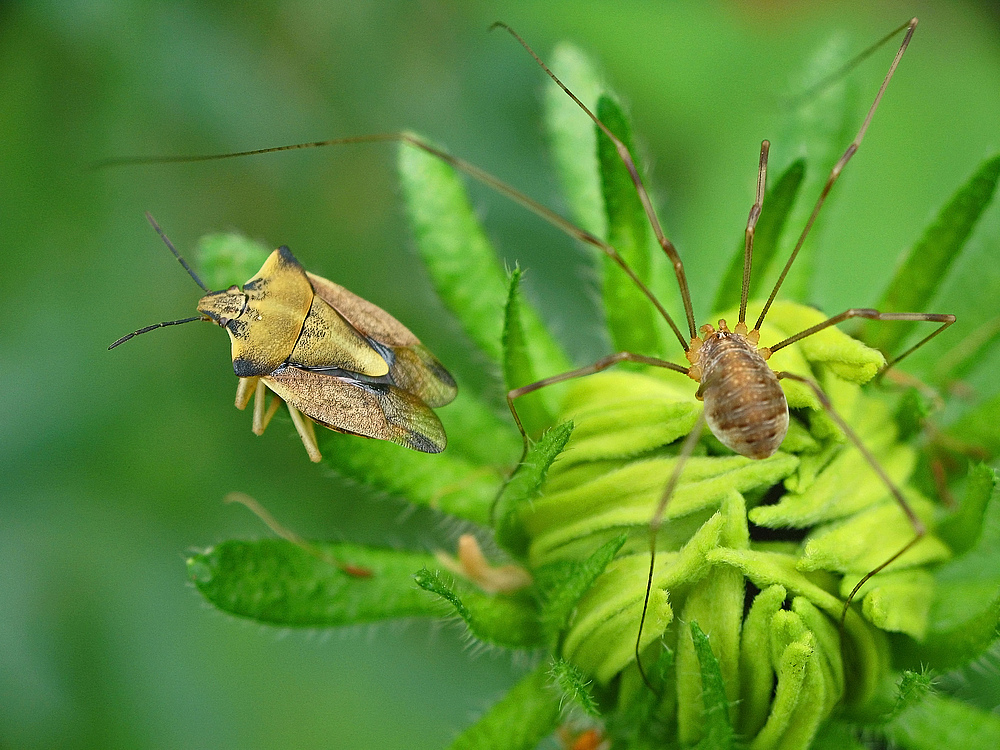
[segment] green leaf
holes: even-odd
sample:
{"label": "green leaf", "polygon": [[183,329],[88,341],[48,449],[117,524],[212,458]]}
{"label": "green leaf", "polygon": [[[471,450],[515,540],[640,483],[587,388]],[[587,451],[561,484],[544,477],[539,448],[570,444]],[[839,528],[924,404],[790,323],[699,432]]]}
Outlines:
{"label": "green leaf", "polygon": [[[780,553],[719,547],[708,551],[705,555],[707,564],[721,563],[737,567],[761,591],[771,586],[780,585],[792,596],[801,596],[835,621],[839,621],[843,610],[843,602],[808,578],[797,567],[797,557]],[[889,650],[883,634],[867,624],[852,610],[848,610],[843,632],[850,643],[843,647],[851,662],[844,665],[845,684],[849,691],[845,697],[849,705],[864,705],[872,698],[887,675]]]}
{"label": "green leaf", "polygon": [[478,721],[463,732],[450,746],[450,750],[532,750],[556,728],[560,714],[560,697],[558,691],[551,689],[548,664],[542,664],[515,686]]}
{"label": "green leaf", "polygon": [[[504,386],[507,391],[531,384],[538,380],[531,352],[525,336],[522,320],[522,310],[523,302],[519,287],[522,271],[516,266],[510,276],[508,295],[504,310],[504,322],[502,338]],[[556,405],[554,393],[549,389],[542,388],[517,399],[514,404],[525,431],[530,435],[536,434],[545,427],[552,424]]]}
{"label": "green leaf", "polygon": [[811,746],[811,750],[868,750],[867,746],[862,744],[857,738],[855,727],[844,722],[838,721],[830,721],[820,726]]}
{"label": "green leaf", "polygon": [[881,630],[904,633],[919,641],[926,636],[932,597],[935,589],[933,575],[923,568],[892,573],[882,572],[872,579],[863,600],[863,615]]}
{"label": "green leaf", "polygon": [[[897,270],[879,304],[880,311],[924,311],[931,302],[952,263],[959,256],[981,215],[992,200],[1000,174],[1000,155],[985,161],[970,180],[953,195]],[[896,352],[916,323],[898,322],[890,325],[865,325],[865,338],[882,351]]]}
{"label": "green leaf", "polygon": [[641,373],[618,371],[597,374],[577,380],[566,393],[562,414],[571,418],[576,426],[569,450],[561,463],[561,470],[579,463],[612,458],[627,458],[636,457],[671,443],[690,432],[703,409],[694,397],[694,389],[685,382],[681,384]]}
{"label": "green leaf", "polygon": [[436,412],[447,432],[448,440],[447,453],[454,458],[460,458],[483,467],[513,465],[522,450],[522,440],[507,410],[503,409],[503,416],[498,416],[496,409],[500,404],[486,403],[467,389],[462,389],[453,403]]}
{"label": "green leaf", "polygon": [[734,747],[735,736],[729,719],[730,705],[726,692],[726,687],[719,661],[714,654],[708,637],[700,628],[696,621],[691,621],[690,630],[699,668],[701,688],[702,718],[700,729],[700,740],[696,746],[700,750],[723,750]]}
{"label": "green leaf", "polygon": [[[774,528],[783,527],[806,528],[820,523],[845,517],[876,505],[890,496],[889,491],[864,457],[854,446],[844,444],[813,481],[799,491],[786,493],[778,503],[753,509],[749,516],[753,523]],[[916,461],[916,454],[913,448],[895,443],[895,429],[890,417],[879,419],[886,411],[885,405],[871,399],[865,399],[860,405],[869,408],[869,413],[864,416],[865,424],[851,419],[861,439],[893,482],[901,487],[910,476]]]}
{"label": "green leaf", "polygon": [[258,272],[273,249],[261,243],[234,232],[208,234],[199,239],[195,253],[201,278],[205,285],[214,290],[225,289],[235,284],[241,286]]}
{"label": "green leaf", "polygon": [[601,714],[592,694],[587,681],[578,667],[561,659],[555,659],[552,663],[550,674],[563,693],[564,697],[579,706],[586,714],[599,719]]}
{"label": "green leaf", "polygon": [[[741,571],[727,566],[715,566],[700,580],[696,582],[686,599],[681,620],[698,624],[711,638],[716,668],[728,692],[723,695],[727,714],[735,718],[735,707],[739,699],[739,662],[740,640],[745,594],[745,581]],[[711,686],[704,684],[705,661],[698,650],[697,637],[694,641],[681,637],[677,649],[677,690],[679,734],[683,742],[712,736],[711,721],[706,695],[711,693]],[[719,544],[727,547],[744,548],[748,545],[745,504],[741,495],[733,491],[725,500],[721,512],[724,523],[720,532]],[[699,679],[698,663],[702,673]]]}
{"label": "green leaf", "polygon": [[775,677],[775,673],[770,657],[770,637],[771,621],[776,613],[780,611],[787,595],[785,588],[779,585],[772,585],[763,590],[754,598],[742,628],[740,652],[740,680],[741,700],[739,706],[739,729],[744,736],[753,736],[764,726],[770,707]]}
{"label": "green leaf", "polygon": [[897,644],[896,653],[901,662],[916,666],[925,664],[940,670],[960,666],[978,657],[996,640],[1000,623],[1000,491],[994,486],[983,518],[982,529],[974,546],[961,556],[942,565],[934,572],[935,592],[930,611],[926,638],[922,643],[903,641]]}
{"label": "green leaf", "polygon": [[[844,573],[858,573],[862,575],[884,563],[889,557],[914,539],[916,534],[909,520],[895,499],[891,499],[859,513],[841,523],[827,525],[812,533],[806,543],[799,566],[803,570],[829,570]],[[950,549],[932,534],[927,533],[902,556],[884,570],[889,571],[945,560],[951,556]],[[908,500],[915,513],[927,523],[933,512],[933,506],[927,500],[910,495]],[[855,583],[845,581],[841,590],[851,591]]]}
{"label": "green leaf", "polygon": [[815,636],[796,613],[782,610],[773,615],[771,626],[771,654],[777,677],[777,683],[770,714],[764,726],[754,740],[753,747],[757,750],[777,750],[781,748],[808,748],[821,723],[829,713],[827,687]]}
{"label": "green leaf", "polygon": [[[544,118],[550,144],[550,151],[573,219],[580,227],[599,237],[605,237],[607,225],[597,159],[597,138],[594,124],[571,98],[553,82],[549,82],[545,89]],[[596,111],[596,103],[604,88],[594,65],[584,52],[569,43],[559,43],[552,53],[551,68],[559,72],[560,78],[591,111]]]}
{"label": "green leaf", "polygon": [[[805,160],[801,158],[792,163],[766,192],[755,233],[752,262],[756,272],[751,274],[748,299],[755,299],[760,295],[765,273],[777,252],[781,234],[805,175]],[[722,311],[739,305],[742,286],[745,246],[745,239],[741,238],[737,249],[719,286],[712,311]]]}
{"label": "green leaf", "polygon": [[403,498],[414,504],[427,506],[461,518],[483,524],[488,522],[490,508],[501,485],[500,476],[492,471],[485,471],[479,466],[450,453],[426,454],[409,450],[385,441],[365,440],[324,430],[320,438],[325,462],[341,474],[380,490]]}
{"label": "green leaf", "polygon": [[[604,684],[634,660],[638,624],[642,615],[650,565],[650,554],[646,553],[621,556],[612,561],[580,600],[564,640],[563,655]],[[690,538],[679,552],[660,552],[657,556],[640,646],[640,651],[661,637],[674,617],[666,592],[697,583],[709,572],[708,553],[716,547],[727,523],[722,513],[715,513]]]}
{"label": "green leaf", "polygon": [[[607,240],[644,283],[649,286],[651,262],[649,236],[649,221],[630,175],[611,140],[602,132],[597,133],[598,156],[608,227]],[[657,326],[654,322],[655,308],[629,277],[609,258],[605,256],[603,292],[606,320],[614,350],[656,355],[661,349]],[[620,106],[608,96],[602,95],[598,101],[597,115],[636,159],[630,124]]]}
{"label": "green leaf", "polygon": [[799,616],[804,624],[815,637],[820,658],[820,665],[823,670],[827,697],[827,712],[831,711],[841,700],[845,691],[845,671],[841,640],[841,634],[835,621],[806,598],[799,596],[792,599],[792,611]]}
{"label": "green leaf", "polygon": [[436,573],[424,568],[417,572],[413,577],[419,587],[440,597],[452,605],[459,616],[466,622],[472,635],[484,642],[515,649],[529,648],[542,645],[537,611],[525,597],[518,595],[489,595],[467,587],[463,588],[461,595],[456,591],[456,587]]}
{"label": "green leaf", "polygon": [[896,703],[891,713],[887,715],[886,720],[889,721],[898,717],[910,708],[915,708],[923,701],[934,692],[933,677],[926,671],[916,672],[905,669],[899,681]]}
{"label": "green leaf", "polygon": [[988,504],[998,484],[997,472],[982,463],[971,466],[967,477],[964,497],[958,509],[936,528],[936,534],[952,548],[956,555],[965,553],[975,545],[981,534]]}
{"label": "green leaf", "polygon": [[506,295],[505,275],[486,236],[476,218],[462,182],[450,166],[420,149],[404,144],[399,148],[398,167],[408,215],[420,254],[444,303],[458,318],[469,337],[494,362],[501,362],[501,313]]}
{"label": "green leaf", "polygon": [[947,434],[957,439],[963,445],[983,447],[990,456],[1000,455],[1000,431],[997,427],[1000,422],[1000,394],[996,394],[964,415],[956,422],[948,427]]}
{"label": "green leaf", "polygon": [[431,601],[411,584],[414,571],[435,562],[431,555],[343,543],[314,543],[315,549],[345,568],[310,554],[296,545],[276,538],[256,541],[231,540],[188,557],[187,568],[191,580],[206,599],[221,610],[264,623],[292,627],[334,627],[406,617],[439,617],[443,613],[440,604]]}
{"label": "green leaf", "polygon": [[909,750],[939,750],[943,748],[1000,748],[1000,717],[956,700],[930,693],[921,701],[905,709],[885,727],[885,734],[891,742]]}
{"label": "green leaf", "polygon": [[555,563],[538,569],[536,573],[536,580],[543,598],[541,620],[541,624],[544,638],[549,645],[554,647],[558,644],[560,635],[566,627],[581,597],[587,592],[625,543],[627,535],[620,535],[600,547],[589,557],[580,563],[572,562]]}
{"label": "green leaf", "polygon": [[[812,366],[821,365],[828,369],[838,378],[853,383],[866,383],[885,365],[885,359],[881,352],[866,345],[835,327],[830,327],[818,332],[779,352],[772,357],[769,363],[775,370],[788,370],[811,377],[810,371],[800,372],[790,363],[780,359],[786,352],[797,347],[806,361]],[[796,334],[827,319],[827,315],[809,306],[785,301],[773,303],[765,325],[762,329],[762,343],[773,344],[781,339],[772,339],[767,334],[767,324],[773,325],[783,338]]]}
{"label": "green leaf", "polygon": [[497,497],[493,510],[494,527],[497,543],[516,556],[523,558],[527,554],[529,541],[522,518],[522,509],[528,507],[538,495],[551,465],[563,450],[574,428],[573,422],[565,422],[544,433],[538,441],[530,446],[526,455]]}
{"label": "green leaf", "polygon": [[933,405],[927,397],[915,388],[911,387],[904,391],[898,403],[894,417],[898,429],[900,442],[908,442],[919,436],[924,428],[925,421],[933,410]]}
{"label": "green leaf", "polygon": [[[415,147],[404,144],[399,149],[399,171],[408,214],[420,254],[443,301],[459,320],[472,341],[496,364],[502,361],[502,322],[508,287],[506,276],[474,213],[463,184],[453,169],[439,159]],[[524,305],[522,321],[533,361],[546,374],[570,370],[567,358],[533,310]]]}
{"label": "green leaf", "polygon": [[[788,236],[789,245],[794,243],[805,225],[830,170],[854,136],[857,129],[862,103],[856,83],[847,76],[840,76],[831,82],[830,75],[841,68],[850,58],[853,49],[843,34],[833,35],[812,53],[798,71],[793,71],[794,80],[789,84],[792,106],[780,106],[783,121],[771,155],[772,163],[776,164],[804,153],[813,167],[807,175],[801,191],[806,199],[795,204],[788,224],[793,233]],[[827,222],[834,217],[830,209],[839,197],[839,190],[834,188],[827,200],[825,210],[820,213],[782,288],[787,298],[810,299],[814,297],[813,281],[816,265],[815,250],[822,246],[822,235]],[[778,257],[773,269],[759,268],[759,273],[764,275],[763,288],[767,289],[776,281],[780,266],[784,264],[786,257]]]}
{"label": "green leaf", "polygon": [[[573,545],[593,535],[616,534],[628,526],[645,530],[677,462],[676,457],[648,459],[632,462],[572,487],[555,491],[549,490],[533,504],[531,513],[525,516],[525,525],[532,537],[531,558],[536,565],[566,557],[573,551]],[[711,457],[692,457],[685,462],[677,487],[666,509],[665,520],[688,517],[702,519],[734,490],[742,493],[760,487],[769,487],[792,472],[798,463],[797,458],[779,452],[767,459],[755,460],[739,456]]]}

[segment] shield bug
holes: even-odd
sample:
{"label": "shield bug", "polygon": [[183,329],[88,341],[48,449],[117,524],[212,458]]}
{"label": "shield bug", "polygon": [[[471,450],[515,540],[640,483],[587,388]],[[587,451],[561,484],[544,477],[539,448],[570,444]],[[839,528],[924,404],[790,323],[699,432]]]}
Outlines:
{"label": "shield bug", "polygon": [[[150,223],[195,282],[206,292],[197,305],[199,316],[151,325],[127,335],[110,345],[109,350],[140,334],[165,326],[195,321],[215,322],[230,335],[234,373],[239,379],[235,405],[242,411],[254,397],[253,432],[262,435],[281,402],[285,403],[311,461],[321,460],[312,422],[336,431],[393,442],[420,452],[438,453],[446,447],[445,431],[432,409],[450,403],[458,393],[455,381],[415,335],[384,310],[328,280],[306,271],[286,246],[273,251],[256,274],[244,284],[219,291],[209,290],[185,261],[150,215]],[[267,389],[275,395],[265,410]]]}

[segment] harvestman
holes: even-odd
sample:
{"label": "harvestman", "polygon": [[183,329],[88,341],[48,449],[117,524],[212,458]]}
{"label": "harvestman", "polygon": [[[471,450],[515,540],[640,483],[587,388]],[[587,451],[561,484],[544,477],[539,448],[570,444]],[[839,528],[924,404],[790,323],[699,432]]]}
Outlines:
{"label": "harvestman", "polygon": [[793,373],[771,370],[766,361],[775,352],[827,328],[852,318],[886,321],[926,321],[942,325],[889,362],[880,371],[879,376],[956,322],[954,315],[910,312],[882,312],[867,308],[851,308],[768,347],[759,347],[759,330],[834,183],[858,149],[884,93],[910,41],[917,24],[916,17],[891,32],[848,64],[848,69],[902,31],[906,33],[858,133],[833,168],[793,249],[752,330],[745,323],[755,230],[764,198],[769,141],[762,141],[755,201],[750,211],[745,233],[744,267],[738,323],[731,329],[721,319],[717,329],[708,323],[697,329],[683,263],[673,243],[665,237],[630,151],[591,110],[572,93],[513,29],[502,23],[493,24],[515,38],[545,72],[611,140],[634,185],[656,239],[672,265],[683,303],[688,333],[687,338],[664,307],[613,246],[470,163],[449,154],[407,132],[375,134],[229,153],[189,157],[143,157],[105,160],[98,166],[107,166],[216,160],[307,148],[378,142],[402,142],[424,151],[513,200],[577,240],[597,248],[618,265],[665,320],[685,352],[689,366],[626,351],[607,356],[594,363],[511,390],[506,399],[527,448],[528,440],[513,400],[551,385],[602,371],[624,361],[674,370],[700,383],[696,396],[705,403],[703,413],[682,445],[675,468],[666,485],[650,522],[651,560],[644,605],[636,643],[636,660],[645,680],[638,651],[652,584],[656,538],[668,503],[678,481],[683,463],[691,454],[706,425],[723,444],[748,458],[761,459],[774,455],[786,435],[789,414],[780,379],[796,380],[807,386],[895,498],[914,529],[914,538],[859,581],[845,601],[841,622],[858,591],[871,578],[914,546],[926,534],[926,527],[875,458],[833,408],[825,393],[811,380]]}
{"label": "harvestman", "polygon": [[[738,323],[731,330],[723,319],[716,330],[710,323],[696,329],[689,289],[679,254],[663,232],[629,149],[565,86],[517,33],[499,23],[527,50],[553,81],[587,114],[614,145],[631,178],[659,244],[672,263],[682,298],[690,337],[687,341],[671,317],[656,305],[684,349],[690,367],[622,351],[599,360],[594,364],[544,379],[511,391],[507,399],[521,432],[525,435],[512,400],[550,385],[597,372],[624,361],[661,367],[683,373],[700,384],[696,396],[705,403],[702,414],[683,444],[677,462],[650,521],[650,564],[645,597],[635,648],[637,664],[644,680],[649,684],[641,664],[639,650],[653,579],[657,535],[668,503],[676,487],[685,460],[690,456],[706,422],[712,433],[728,448],[751,459],[764,459],[776,453],[788,429],[789,412],[780,379],[796,380],[808,386],[833,420],[855,446],[895,498],[914,529],[914,538],[865,576],[854,587],[845,601],[841,622],[858,591],[873,576],[911,549],[926,533],[926,527],[875,458],[836,411],[816,382],[793,373],[772,370],[766,362],[774,352],[845,320],[856,318],[886,321],[933,321],[942,325],[886,364],[879,376],[955,322],[955,315],[905,312],[883,313],[869,308],[852,308],[768,347],[759,347],[760,327],[830,191],[845,166],[858,149],[891,78],[912,37],[918,21],[914,17],[858,56],[863,58],[904,29],[906,33],[858,133],[832,169],[793,250],[752,329],[748,329],[746,317],[755,228],[763,204],[770,142],[762,141],[755,201],[750,211],[745,234],[744,266]],[[606,250],[649,297],[653,297],[616,254]]]}

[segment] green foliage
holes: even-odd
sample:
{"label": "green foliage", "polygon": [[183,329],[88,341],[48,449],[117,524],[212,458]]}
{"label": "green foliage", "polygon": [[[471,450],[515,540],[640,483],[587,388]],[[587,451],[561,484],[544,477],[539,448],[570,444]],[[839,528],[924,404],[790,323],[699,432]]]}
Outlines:
{"label": "green foliage", "polygon": [[237,233],[230,232],[207,235],[199,239],[195,254],[200,277],[209,289],[216,290],[224,289],[232,285],[242,286],[245,282],[258,272],[273,249]]}
{"label": "green foliage", "polygon": [[725,683],[719,661],[713,652],[708,638],[696,621],[691,621],[691,635],[700,670],[700,678],[703,707],[701,738],[696,747],[702,750],[723,750],[734,747],[735,736],[729,718],[730,707],[725,688]]}
{"label": "green foliage", "polygon": [[190,556],[187,561],[189,576],[202,595],[217,608],[235,615],[274,625],[297,627],[333,627],[395,618],[440,616],[443,609],[411,586],[414,567],[433,564],[433,557],[426,554],[368,547],[345,543],[316,543],[314,554],[283,540],[266,539],[255,542],[232,540]]}
{"label": "green foliage", "polygon": [[[1000,156],[996,156],[983,163],[977,171],[950,199],[916,245],[912,249],[890,282],[879,306],[882,311],[921,311],[927,308],[946,276],[948,270],[957,258],[983,213],[992,201],[1000,174]],[[869,324],[866,338],[884,351],[894,352],[915,324],[899,323],[891,326],[876,326]]]}
{"label": "green foliage", "polygon": [[[521,270],[516,267],[511,274],[508,295],[504,310],[504,322],[502,338],[504,387],[508,391],[537,381],[536,368],[528,342],[525,338],[522,307],[524,303],[520,290]],[[524,428],[529,435],[535,434],[546,425],[550,424],[553,418],[545,399],[552,401],[551,392],[543,389],[526,395],[516,401],[515,406]]]}
{"label": "green foliage", "polygon": [[498,543],[512,554],[522,557],[526,554],[530,540],[524,527],[521,511],[530,505],[538,495],[552,463],[564,449],[574,427],[573,422],[566,422],[544,433],[538,441],[530,446],[524,457],[500,492],[493,509],[494,531]]}
{"label": "green foliage", "polygon": [[[914,539],[916,531],[881,477],[826,411],[810,387],[784,380],[793,423],[781,451],[761,461],[732,455],[707,435],[679,468],[679,445],[698,423],[701,409],[691,378],[663,368],[634,367],[591,375],[515,402],[530,436],[539,435],[515,469],[518,433],[496,416],[504,407],[497,394],[465,394],[441,413],[453,440],[449,452],[431,457],[341,435],[324,435],[326,462],[344,475],[468,525],[516,559],[525,585],[512,591],[479,588],[493,563],[464,560],[448,575],[427,552],[318,544],[319,556],[280,542],[229,542],[189,559],[190,574],[203,595],[221,610],[274,625],[329,626],[403,618],[456,616],[470,639],[496,648],[544,652],[543,662],[453,743],[454,748],[534,748],[556,728],[562,701],[600,721],[610,740],[628,747],[675,746],[731,748],[742,742],[757,750],[857,746],[862,732],[876,733],[909,749],[997,734],[996,718],[933,690],[921,675],[904,675],[895,705],[886,698],[901,666],[947,670],[976,660],[995,640],[1000,614],[1000,515],[994,471],[984,466],[972,469],[961,508],[950,513],[929,498],[917,475],[924,422],[935,416],[882,391],[860,388],[885,366],[884,355],[832,327],[779,351],[769,362],[776,369],[816,380],[929,531],[862,587],[847,610],[844,602],[859,581]],[[571,369],[565,354],[521,292],[519,267],[506,277],[473,213],[463,182],[444,162],[411,145],[401,146],[398,164],[413,232],[436,289],[471,341],[503,375],[499,390],[510,390]],[[581,225],[610,242],[653,288],[657,269],[646,213],[609,139],[573,120],[562,96],[550,100],[547,122],[572,211]],[[986,206],[1000,170],[995,158],[951,200],[911,257],[924,258],[933,275],[907,260],[891,287],[892,303],[922,310]],[[661,323],[644,297],[613,262],[603,264],[603,297],[609,337],[616,348],[661,355]],[[761,271],[769,265],[804,178],[805,161],[791,164],[766,197],[755,248]],[[578,52],[559,52],[585,81],[587,101],[631,150],[631,129],[624,113]],[[822,312],[787,301],[775,303],[760,331],[762,344],[773,344],[826,319]],[[742,270],[742,249],[726,272],[717,307],[732,305]],[[650,521],[660,508],[664,527],[651,539]],[[574,158],[585,147],[595,155],[579,167]],[[672,495],[662,496],[669,479],[679,471]],[[808,287],[808,263],[797,279]],[[750,290],[766,291],[757,275]]]}
{"label": "green foliage", "polygon": [[571,663],[561,659],[557,659],[552,662],[551,676],[562,691],[565,698],[579,706],[588,715],[595,718],[601,718],[601,713],[592,695],[580,669]]}
{"label": "green foliage", "polygon": [[531,750],[554,730],[560,711],[558,692],[550,686],[550,676],[546,665],[542,665],[529,674],[519,683],[485,715],[461,734],[450,746],[451,750]]}
{"label": "green foliage", "polygon": [[419,587],[438,596],[453,606],[456,612],[467,624],[471,635],[486,643],[516,649],[530,648],[542,644],[537,612],[531,601],[521,597],[489,596],[475,590],[458,591],[455,586],[440,575],[425,568],[414,574],[414,579]]}
{"label": "green foliage", "polygon": [[[631,176],[611,139],[601,131],[597,139],[599,168],[607,222],[606,238],[644,284],[649,285],[652,261],[650,255],[650,225]],[[661,349],[654,318],[656,311],[632,281],[618,269],[615,262],[605,256],[603,293],[606,322],[614,350],[656,354]],[[641,172],[627,119],[620,106],[610,97],[603,95],[598,100],[597,115],[630,153],[640,176]]]}

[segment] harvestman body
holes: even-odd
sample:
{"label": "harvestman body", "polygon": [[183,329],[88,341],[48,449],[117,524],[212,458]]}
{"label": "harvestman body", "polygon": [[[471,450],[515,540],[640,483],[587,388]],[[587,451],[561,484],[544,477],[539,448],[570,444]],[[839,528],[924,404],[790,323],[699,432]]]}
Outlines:
{"label": "harvestman body", "polygon": [[875,112],[918,23],[915,18],[897,28],[848,64],[849,68],[905,29],[904,37],[857,135],[832,169],[795,246],[753,328],[747,327],[746,316],[754,236],[764,197],[769,143],[762,142],[755,201],[746,226],[743,281],[738,321],[731,329],[725,320],[697,329],[683,263],[672,242],[664,234],[630,152],[602,121],[567,88],[518,34],[503,23],[493,24],[513,35],[549,76],[611,140],[630,175],[656,239],[672,264],[685,309],[686,336],[663,306],[611,244],[576,225],[480,168],[445,152],[409,133],[382,133],[208,156],[108,159],[101,166],[217,160],[306,148],[366,143],[401,142],[424,151],[513,200],[577,240],[595,247],[615,262],[663,317],[685,352],[689,366],[630,352],[617,352],[592,364],[511,390],[507,396],[510,410],[527,446],[528,439],[513,402],[518,398],[553,384],[596,373],[624,361],[665,368],[685,374],[700,384],[696,396],[704,402],[703,414],[682,445],[678,461],[650,521],[651,560],[644,607],[636,643],[637,664],[645,680],[638,651],[652,582],[656,536],[685,459],[692,453],[705,424],[724,445],[749,458],[762,459],[775,454],[784,439],[789,423],[788,407],[779,380],[797,380],[808,387],[896,499],[914,529],[914,539],[861,579],[845,602],[841,621],[862,584],[910,549],[927,532],[924,525],[874,457],[832,407],[828,398],[815,382],[794,373],[773,371],[766,362],[774,352],[853,317],[885,321],[924,321],[940,323],[939,327],[884,366],[883,373],[955,322],[954,315],[907,312],[882,312],[867,308],[852,308],[768,347],[759,347],[759,330],[835,181],[862,141]]}

